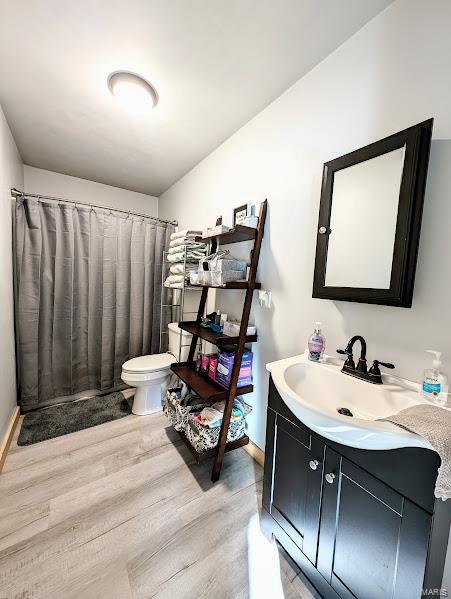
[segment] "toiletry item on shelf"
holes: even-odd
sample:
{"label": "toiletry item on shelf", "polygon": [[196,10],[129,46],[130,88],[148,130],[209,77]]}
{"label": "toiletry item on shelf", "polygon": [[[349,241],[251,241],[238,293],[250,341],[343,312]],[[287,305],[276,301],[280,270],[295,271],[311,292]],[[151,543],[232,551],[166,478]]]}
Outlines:
{"label": "toiletry item on shelf", "polygon": [[202,317],[201,320],[200,326],[204,328],[208,328],[213,330],[216,332],[220,332],[220,328],[217,324],[218,318],[217,320],[217,315],[216,311],[206,315]]}
{"label": "toiletry item on shelf", "polygon": [[200,368],[199,372],[202,374],[207,375],[209,374],[209,366],[211,357],[213,357],[217,355],[213,353],[208,354],[202,353],[201,355],[200,364]]}
{"label": "toiletry item on shelf", "polygon": [[433,350],[426,350],[428,353],[433,354],[435,358],[432,363],[432,367],[424,370],[422,384],[421,393],[423,397],[439,405],[443,405],[446,404],[448,397],[448,381],[446,376],[442,371],[441,352]]}
{"label": "toiletry item on shelf", "polygon": [[[216,382],[227,388],[230,386],[230,383],[233,365],[235,357],[234,353],[223,350],[219,350],[218,353],[217,363]],[[252,372],[253,354],[250,350],[243,353],[237,386],[240,387],[252,384]]]}
{"label": "toiletry item on shelf", "polygon": [[215,332],[220,333],[222,332],[224,323],[227,319],[227,314],[222,314],[219,310],[214,312],[203,317],[200,326],[204,328],[209,328]]}
{"label": "toiletry item on shelf", "polygon": [[258,216],[252,215],[248,215],[250,216],[245,217],[241,223],[244,227],[245,226],[253,228],[257,228],[258,226]]}
{"label": "toiletry item on shelf", "polygon": [[218,358],[218,354],[213,354],[210,356],[209,363],[208,375],[212,380],[216,380],[217,376]]}
{"label": "toiletry item on shelf", "polygon": [[[223,334],[229,336],[234,337],[239,335],[241,323],[238,321],[227,321],[223,324]],[[252,325],[248,325],[246,335],[256,335],[256,327]]]}
{"label": "toiletry item on shelf", "polygon": [[228,232],[230,229],[230,227],[221,224],[214,227],[208,228],[202,232],[202,237],[203,239],[207,239],[214,236]]}
{"label": "toiletry item on shelf", "polygon": [[313,334],[309,337],[308,344],[308,356],[309,360],[314,361],[320,361],[323,355],[325,348],[325,338],[322,334],[321,329],[321,322],[316,322]]}

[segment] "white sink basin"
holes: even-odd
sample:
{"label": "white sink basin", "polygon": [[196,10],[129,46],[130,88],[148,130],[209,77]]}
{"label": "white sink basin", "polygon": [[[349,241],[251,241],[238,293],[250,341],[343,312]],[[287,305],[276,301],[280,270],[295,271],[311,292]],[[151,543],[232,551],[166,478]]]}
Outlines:
{"label": "white sink basin", "polygon": [[[271,373],[275,385],[284,402],[297,418],[312,430],[332,441],[352,447],[371,450],[383,450],[406,447],[419,447],[433,449],[426,440],[393,424],[376,420],[395,414],[405,408],[421,403],[426,403],[418,393],[419,385],[393,376],[383,375],[384,385],[376,385],[358,379],[341,372],[342,362],[325,356],[324,362],[317,363],[309,361],[306,354],[270,363],[267,368]],[[353,417],[338,414],[339,408],[346,408],[352,412]]]}

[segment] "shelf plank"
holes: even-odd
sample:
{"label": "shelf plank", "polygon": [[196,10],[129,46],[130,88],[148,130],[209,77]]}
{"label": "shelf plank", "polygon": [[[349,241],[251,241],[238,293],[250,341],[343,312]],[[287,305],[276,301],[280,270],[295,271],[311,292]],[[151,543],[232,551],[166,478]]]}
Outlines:
{"label": "shelf plank", "polygon": [[[248,281],[236,281],[232,282],[229,282],[222,286],[204,285],[191,285],[191,287],[197,287],[202,288],[202,287],[218,289],[242,289],[247,290],[249,286]],[[261,287],[261,283],[255,281],[254,288],[259,290]]]}
{"label": "shelf plank", "polygon": [[[183,321],[179,323],[179,327],[183,330],[201,338],[202,339],[219,347],[232,346],[238,344],[239,336],[228,336],[221,333],[216,333],[210,329],[200,326],[194,321]],[[246,335],[246,343],[257,342],[257,335]]]}
{"label": "shelf plank", "polygon": [[[230,391],[207,377],[200,374],[196,371],[194,363],[182,362],[180,363],[172,363],[171,370],[199,396],[210,403],[214,403],[218,401],[226,400]],[[253,385],[248,385],[237,388],[236,396],[251,393],[253,390]]]}
{"label": "shelf plank", "polygon": [[[177,431],[179,435],[198,463],[207,459],[215,457],[217,453],[217,447],[208,450],[204,452],[200,453],[194,448],[188,439],[183,431]],[[225,447],[225,452],[229,452],[244,446],[249,443],[249,438],[246,434],[242,437],[232,442],[227,443]]]}
{"label": "shelf plank", "polygon": [[195,242],[206,242],[210,241],[214,239],[220,244],[228,244],[246,241],[250,241],[255,240],[257,235],[258,229],[241,225],[237,225],[229,231],[222,233],[218,235],[213,235],[207,238],[203,238],[199,236],[195,238]]}

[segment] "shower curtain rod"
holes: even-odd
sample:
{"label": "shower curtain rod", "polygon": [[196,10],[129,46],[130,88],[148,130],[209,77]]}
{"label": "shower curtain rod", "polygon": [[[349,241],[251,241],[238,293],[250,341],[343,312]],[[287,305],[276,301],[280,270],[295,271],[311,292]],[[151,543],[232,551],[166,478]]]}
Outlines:
{"label": "shower curtain rod", "polygon": [[144,214],[116,208],[84,202],[75,201],[67,199],[37,194],[26,193],[18,190],[15,188],[11,188],[11,195],[14,199],[26,197],[30,197],[49,200],[59,202],[63,202],[73,204],[77,204],[99,208],[108,210],[112,210],[137,216],[148,218],[167,224],[178,225],[178,220],[168,220],[161,218]]}

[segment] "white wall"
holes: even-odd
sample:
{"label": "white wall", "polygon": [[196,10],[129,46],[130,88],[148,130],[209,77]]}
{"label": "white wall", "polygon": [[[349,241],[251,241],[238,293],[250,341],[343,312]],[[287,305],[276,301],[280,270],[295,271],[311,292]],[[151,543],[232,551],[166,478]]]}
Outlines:
{"label": "white wall", "polygon": [[[213,223],[218,215],[224,215],[226,224],[230,224],[233,208],[245,202],[257,203],[267,197],[269,201],[269,215],[260,263],[259,278],[265,288],[272,290],[274,306],[270,312],[254,303],[253,312],[259,333],[259,342],[253,346],[256,352],[254,411],[249,421],[249,435],[260,447],[264,447],[267,376],[264,366],[267,362],[303,352],[315,320],[322,320],[327,342],[327,351],[332,354],[358,332],[368,340],[368,357],[395,362],[397,375],[419,381],[423,367],[431,362],[424,352],[428,347],[445,352],[445,368],[451,376],[451,273],[448,265],[451,248],[449,229],[451,221],[451,89],[449,78],[451,3],[443,0],[397,0],[161,196],[159,213],[165,217],[176,217],[181,224],[198,228]],[[435,121],[413,307],[408,309],[311,299],[322,169],[324,162],[426,119],[433,116]],[[229,292],[218,292],[221,309],[231,308],[224,296]],[[235,291],[233,311],[238,314],[241,295]]]}
{"label": "white wall", "polygon": [[0,352],[0,441],[3,437],[16,404],[16,379],[14,330],[12,250],[12,201],[10,191],[12,187],[23,188],[23,171],[22,162],[4,115],[0,105],[0,307],[0,329],[1,333]]}
{"label": "white wall", "polygon": [[24,190],[29,193],[40,194],[83,202],[98,204],[108,207],[121,209],[153,216],[158,216],[158,198],[141,193],[131,191],[91,181],[25,165],[24,170]]}

